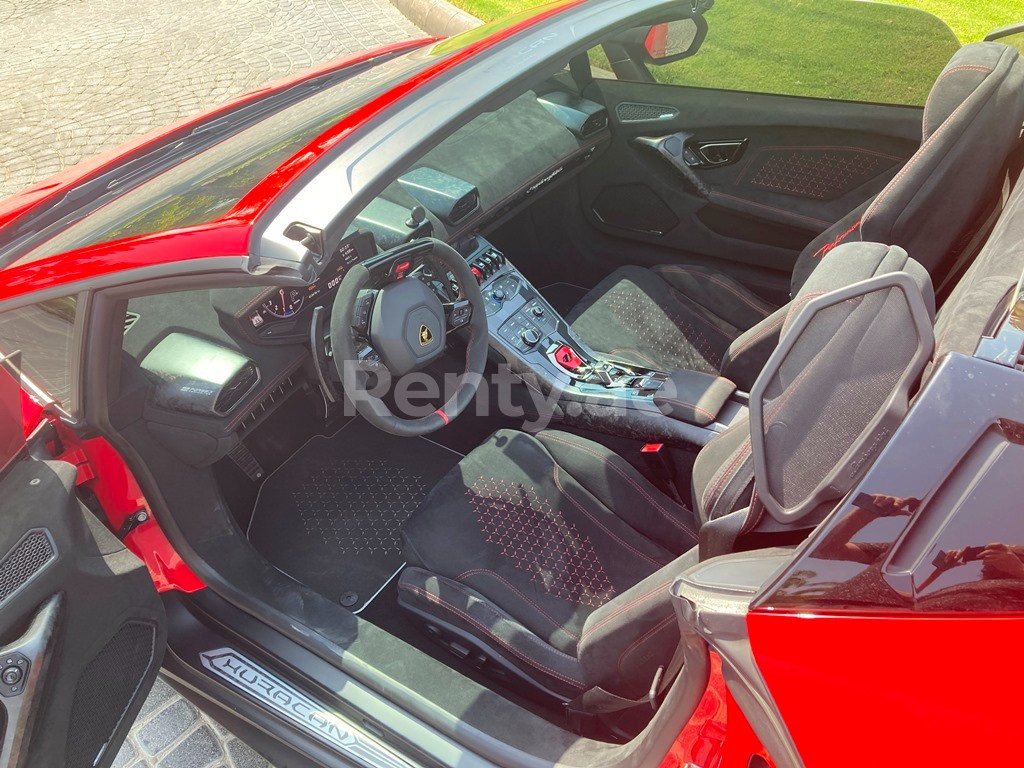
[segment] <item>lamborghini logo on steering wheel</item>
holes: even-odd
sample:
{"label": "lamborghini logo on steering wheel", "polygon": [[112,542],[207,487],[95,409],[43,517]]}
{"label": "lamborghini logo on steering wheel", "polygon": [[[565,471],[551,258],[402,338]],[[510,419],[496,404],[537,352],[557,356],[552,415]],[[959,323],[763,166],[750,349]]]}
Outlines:
{"label": "lamborghini logo on steering wheel", "polygon": [[419,342],[421,346],[428,346],[433,340],[433,335],[429,327],[425,324],[421,324],[419,331]]}

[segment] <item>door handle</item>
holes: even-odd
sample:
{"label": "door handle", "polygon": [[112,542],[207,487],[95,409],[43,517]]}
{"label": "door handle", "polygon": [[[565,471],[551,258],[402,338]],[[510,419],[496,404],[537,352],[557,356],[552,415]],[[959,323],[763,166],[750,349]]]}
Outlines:
{"label": "door handle", "polygon": [[737,162],[743,155],[749,143],[749,139],[741,139],[706,141],[698,138],[692,133],[681,132],[667,136],[655,137],[641,136],[634,139],[635,143],[655,150],[681,171],[680,165],[684,165],[688,168],[705,169],[720,167]]}
{"label": "door handle", "polygon": [[699,167],[708,168],[719,167],[737,162],[743,155],[749,142],[748,138],[737,140],[711,141],[690,140],[690,147],[698,157]]}

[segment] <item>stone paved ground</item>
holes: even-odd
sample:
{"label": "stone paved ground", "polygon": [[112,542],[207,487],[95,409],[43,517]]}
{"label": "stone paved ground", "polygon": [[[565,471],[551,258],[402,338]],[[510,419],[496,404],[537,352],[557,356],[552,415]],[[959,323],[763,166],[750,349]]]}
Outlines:
{"label": "stone paved ground", "polygon": [[392,41],[423,35],[385,0],[0,0],[0,199],[67,166],[138,135],[252,89],[268,81],[328,59]]}
{"label": "stone paved ground", "polygon": [[270,763],[171,689],[162,679],[158,679],[138,718],[135,726],[113,764],[113,768],[271,768]]}
{"label": "stone paved ground", "polygon": [[[35,0],[0,0],[0,199],[83,159],[111,148],[128,139],[252,89],[268,81],[334,57],[422,34],[384,0]],[[159,681],[114,766],[121,768],[267,768],[267,762]]]}

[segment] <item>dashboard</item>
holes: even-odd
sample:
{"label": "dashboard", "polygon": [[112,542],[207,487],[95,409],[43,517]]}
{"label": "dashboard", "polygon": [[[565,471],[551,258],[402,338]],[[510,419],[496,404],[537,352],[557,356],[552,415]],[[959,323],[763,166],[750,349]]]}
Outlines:
{"label": "dashboard", "polygon": [[365,260],[376,254],[373,236],[367,232],[357,231],[345,238],[330,258],[317,280],[305,287],[273,287],[262,292],[245,308],[242,324],[248,334],[262,341],[277,342],[292,342],[308,338],[312,310],[317,306],[329,304],[347,272],[352,266]]}
{"label": "dashboard", "polygon": [[499,108],[479,115],[420,157],[414,167],[395,179],[354,218],[349,233],[323,267],[317,280],[307,287],[278,287],[264,290],[235,316],[248,339],[269,344],[307,340],[314,307],[329,304],[346,273],[353,265],[415,239],[432,236],[452,243],[467,257],[474,253],[473,236],[528,204],[544,190],[581,170],[610,138],[603,106],[550,86],[542,92],[528,91]]}

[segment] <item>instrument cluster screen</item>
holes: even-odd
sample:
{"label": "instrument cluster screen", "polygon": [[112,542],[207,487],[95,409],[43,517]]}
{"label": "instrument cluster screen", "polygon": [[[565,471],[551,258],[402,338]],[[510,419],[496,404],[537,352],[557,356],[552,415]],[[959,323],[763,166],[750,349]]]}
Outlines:
{"label": "instrument cluster screen", "polygon": [[305,336],[308,332],[308,324],[304,325],[299,321],[306,311],[325,302],[338,287],[349,269],[354,265],[374,255],[376,249],[371,235],[360,230],[345,238],[333,254],[327,266],[314,283],[306,287],[286,287],[270,289],[262,295],[256,308],[247,315],[246,321],[250,327],[260,338],[271,339]]}

